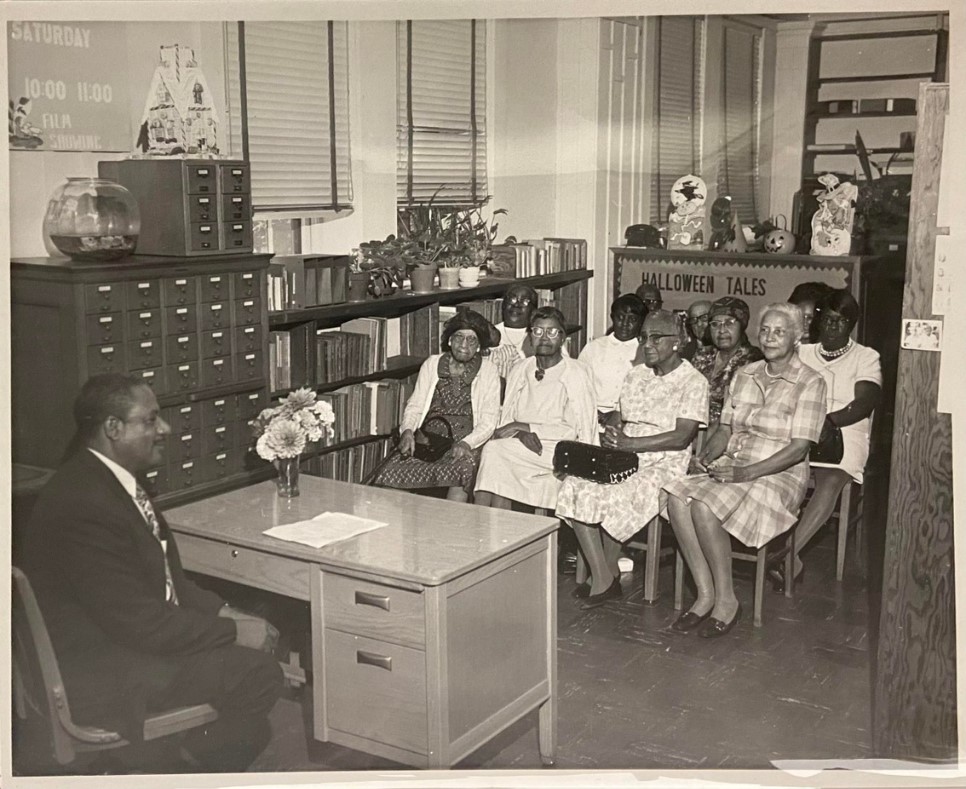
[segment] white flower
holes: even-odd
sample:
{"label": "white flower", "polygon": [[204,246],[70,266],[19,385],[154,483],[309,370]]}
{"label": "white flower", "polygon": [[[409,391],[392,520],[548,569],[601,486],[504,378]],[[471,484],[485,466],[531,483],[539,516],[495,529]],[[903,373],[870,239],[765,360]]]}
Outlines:
{"label": "white flower", "polygon": [[250,421],[258,455],[264,459],[273,461],[279,458],[295,457],[305,450],[307,443],[320,441],[325,437],[332,438],[334,434],[332,427],[335,417],[331,404],[323,400],[318,400],[315,392],[306,386],[289,393],[277,406],[263,409],[256,418]]}
{"label": "white flower", "polygon": [[305,449],[306,441],[305,433],[296,420],[276,418],[270,424],[258,441],[256,447],[259,455],[266,460],[274,460],[280,458],[296,457]]}

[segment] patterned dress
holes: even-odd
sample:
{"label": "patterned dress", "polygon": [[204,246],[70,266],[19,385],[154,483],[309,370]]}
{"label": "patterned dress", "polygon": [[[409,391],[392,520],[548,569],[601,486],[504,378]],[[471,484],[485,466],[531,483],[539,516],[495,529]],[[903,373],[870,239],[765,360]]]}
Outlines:
{"label": "patterned dress", "polygon": [[[439,378],[428,411],[421,428],[424,432],[445,436],[450,435],[440,417],[448,422],[452,430],[454,443],[468,435],[473,430],[473,412],[471,398],[471,385],[480,368],[481,360],[478,355],[467,366],[462,376],[451,376],[449,369],[450,354],[444,354],[439,360],[438,372]],[[373,485],[401,489],[414,489],[458,486],[468,492],[472,490],[481,449],[475,449],[471,458],[456,458],[446,456],[432,464],[412,457],[404,459],[399,453],[392,456],[374,480]]]}
{"label": "patterned dress", "polygon": [[759,348],[753,346],[745,339],[718,374],[714,376],[714,367],[717,350],[713,345],[696,351],[692,361],[693,366],[708,379],[710,384],[709,397],[709,425],[719,421],[724,400],[731,380],[735,370],[751,362],[761,360],[763,356]]}
{"label": "patterned dress", "polygon": [[[721,423],[731,426],[731,436],[725,453],[739,465],[747,465],[770,457],[795,438],[818,441],[826,411],[826,386],[821,376],[804,365],[796,355],[779,377],[773,378],[767,374],[764,361],[755,362],[740,369],[735,373],[721,416]],[[706,504],[722,523],[723,528],[748,547],[760,547],[792,526],[798,518],[798,511],[805,494],[809,471],[807,458],[786,470],[748,482],[734,483],[716,482],[704,473],[675,481],[664,487],[667,493],[688,502],[698,500]]]}
{"label": "patterned dress", "polygon": [[[628,479],[616,484],[602,484],[570,476],[566,477],[558,496],[556,515],[592,524],[598,523],[616,540],[625,541],[643,528],[662,509],[661,488],[686,474],[691,450],[687,449],[639,453],[639,471]],[[625,434],[632,437],[650,436],[674,430],[678,417],[706,424],[708,416],[708,381],[685,360],[678,367],[664,376],[657,376],[652,369],[642,365],[632,368],[624,380],[619,399]]]}

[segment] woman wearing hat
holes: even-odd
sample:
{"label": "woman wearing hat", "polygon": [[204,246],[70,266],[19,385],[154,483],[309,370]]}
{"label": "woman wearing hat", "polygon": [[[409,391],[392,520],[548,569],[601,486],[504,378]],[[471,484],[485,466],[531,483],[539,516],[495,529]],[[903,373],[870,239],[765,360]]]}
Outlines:
{"label": "woman wearing hat", "polygon": [[[413,393],[407,402],[401,422],[398,450],[380,470],[373,483],[378,486],[402,489],[448,487],[447,499],[465,502],[474,484],[482,446],[494,433],[500,410],[500,380],[497,368],[480,354],[491,344],[490,324],[482,315],[470,310],[459,312],[445,324],[441,344],[447,351],[429,357],[421,366]],[[416,441],[415,433],[419,429],[454,439],[454,444],[444,456],[435,462],[427,462],[413,457]]]}
{"label": "woman wearing hat", "polygon": [[709,380],[709,429],[719,421],[723,402],[733,374],[740,366],[763,359],[762,351],[751,345],[746,335],[750,312],[747,302],[733,297],[722,297],[714,302],[709,313],[709,332],[712,345],[696,352],[690,363]]}

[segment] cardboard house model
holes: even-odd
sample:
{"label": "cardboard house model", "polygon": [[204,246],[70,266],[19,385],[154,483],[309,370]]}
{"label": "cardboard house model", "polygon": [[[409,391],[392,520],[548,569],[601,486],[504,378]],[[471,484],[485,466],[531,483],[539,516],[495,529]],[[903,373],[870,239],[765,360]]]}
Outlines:
{"label": "cardboard house model", "polygon": [[218,154],[218,118],[207,82],[196,62],[192,48],[176,44],[160,47],[160,62],[155,70],[146,103],[136,147],[146,154],[163,156],[185,154],[194,156]]}

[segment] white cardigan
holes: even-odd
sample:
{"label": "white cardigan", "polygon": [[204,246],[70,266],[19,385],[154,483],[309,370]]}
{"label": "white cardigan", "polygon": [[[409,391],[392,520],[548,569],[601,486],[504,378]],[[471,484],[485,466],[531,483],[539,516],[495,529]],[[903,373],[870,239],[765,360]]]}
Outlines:
{"label": "white cardigan", "polygon": [[[479,371],[471,383],[471,400],[473,412],[473,430],[462,439],[472,450],[485,443],[492,435],[496,427],[500,412],[500,378],[497,369],[491,362],[484,358]],[[442,354],[435,354],[427,358],[420,368],[414,390],[406,405],[400,425],[400,433],[406,430],[415,431],[423,422],[427,414],[439,379],[438,366]]]}

